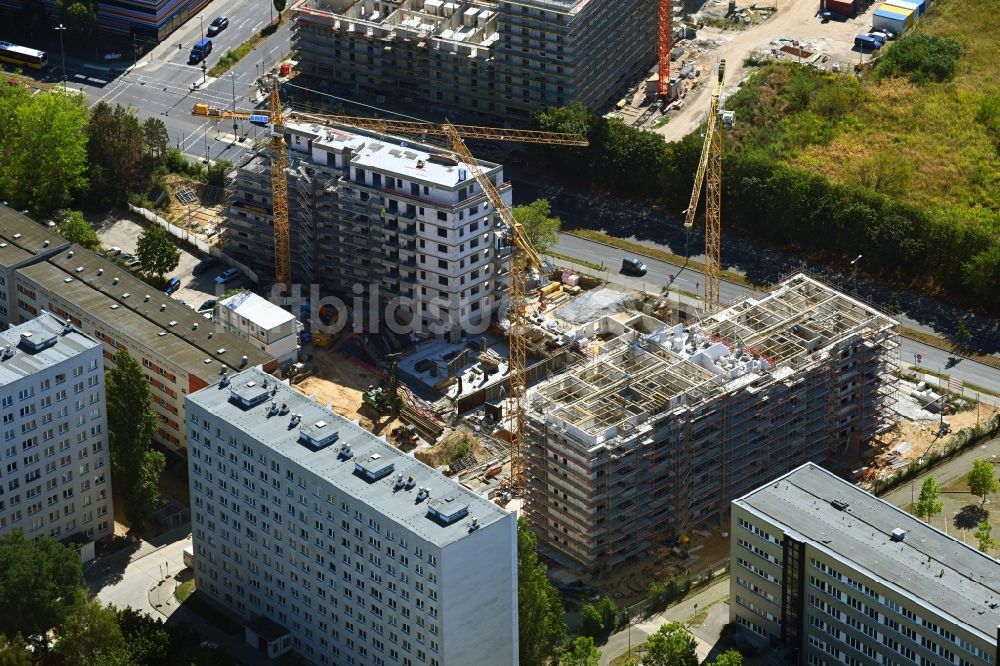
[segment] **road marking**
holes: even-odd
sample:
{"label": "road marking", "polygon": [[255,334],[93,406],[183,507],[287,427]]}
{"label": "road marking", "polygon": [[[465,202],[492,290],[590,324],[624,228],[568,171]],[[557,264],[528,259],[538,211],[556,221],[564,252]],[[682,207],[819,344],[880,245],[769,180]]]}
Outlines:
{"label": "road marking", "polygon": [[253,33],[257,33],[260,28],[264,25],[264,20],[263,22],[262,20],[253,26],[252,31]]}

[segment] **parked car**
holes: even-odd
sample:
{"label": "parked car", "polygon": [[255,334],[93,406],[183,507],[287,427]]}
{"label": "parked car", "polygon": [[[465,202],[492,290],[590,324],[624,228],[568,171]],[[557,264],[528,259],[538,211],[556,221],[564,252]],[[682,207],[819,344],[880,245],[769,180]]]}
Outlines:
{"label": "parked car", "polygon": [[239,269],[235,268],[230,268],[225,271],[221,273],[214,279],[217,284],[224,284],[236,278],[240,275]]}
{"label": "parked car", "polygon": [[141,261],[136,258],[130,258],[126,263],[127,268],[131,270],[137,270],[141,265]]}
{"label": "parked car", "polygon": [[620,272],[623,274],[637,276],[644,276],[647,272],[647,266],[639,259],[629,257],[625,257],[623,260]]}
{"label": "parked car", "polygon": [[53,220],[49,219],[43,219],[38,222],[43,226],[50,227],[55,227],[57,226],[55,222]]}
{"label": "parked car", "polygon": [[209,256],[202,259],[192,270],[193,275],[199,275],[205,272],[210,268],[218,264],[218,258],[213,256]]}
{"label": "parked car", "polygon": [[223,30],[229,25],[229,19],[225,16],[217,16],[210,24],[206,33],[210,36],[215,36]]}
{"label": "parked car", "polygon": [[856,46],[863,50],[867,48],[875,50],[881,49],[884,44],[884,40],[880,37],[876,37],[868,34],[858,34],[855,39],[855,46]]}
{"label": "parked car", "polygon": [[199,313],[202,312],[211,310],[215,308],[216,303],[216,299],[208,299],[199,306],[197,310]]}
{"label": "parked car", "polygon": [[892,34],[886,30],[872,29],[868,34],[873,37],[882,40],[883,42],[892,39]]}
{"label": "parked car", "polygon": [[168,281],[164,290],[164,293],[169,296],[176,292],[180,288],[181,284],[181,280],[176,277],[171,277]]}
{"label": "parked car", "polygon": [[107,249],[107,256],[111,258],[115,257],[122,253],[122,248],[115,246],[113,246]]}

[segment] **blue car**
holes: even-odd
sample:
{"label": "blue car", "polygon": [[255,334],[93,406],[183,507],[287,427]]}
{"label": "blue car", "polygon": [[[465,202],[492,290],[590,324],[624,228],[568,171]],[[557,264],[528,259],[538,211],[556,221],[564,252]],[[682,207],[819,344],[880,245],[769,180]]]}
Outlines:
{"label": "blue car", "polygon": [[174,277],[169,279],[164,290],[164,292],[167,296],[171,295],[179,289],[181,284],[180,278]]}

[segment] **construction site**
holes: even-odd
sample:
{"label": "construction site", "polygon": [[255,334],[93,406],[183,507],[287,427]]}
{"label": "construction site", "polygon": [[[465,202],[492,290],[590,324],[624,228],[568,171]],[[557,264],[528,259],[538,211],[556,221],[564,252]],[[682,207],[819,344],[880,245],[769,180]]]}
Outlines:
{"label": "construction site", "polygon": [[659,543],[679,543],[696,528],[718,526],[727,518],[729,501],[767,478],[811,460],[839,469],[860,458],[862,447],[878,433],[889,429],[898,343],[895,320],[802,274],[786,279],[765,297],[744,300],[690,325],[656,326],[656,320],[638,315],[624,321],[611,316],[585,326],[578,334],[601,341],[588,349],[589,358],[529,391],[527,419],[527,513],[544,553],[569,566],[595,572],[644,557]]}

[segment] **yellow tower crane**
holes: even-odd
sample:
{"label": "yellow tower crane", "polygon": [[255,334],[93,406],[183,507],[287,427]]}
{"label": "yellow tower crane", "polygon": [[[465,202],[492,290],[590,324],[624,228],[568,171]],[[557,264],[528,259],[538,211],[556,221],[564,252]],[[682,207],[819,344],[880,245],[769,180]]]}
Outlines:
{"label": "yellow tower crane", "polygon": [[[527,387],[527,347],[524,335],[528,327],[527,279],[529,270],[542,267],[542,260],[501,196],[498,187],[484,172],[465,144],[464,139],[502,141],[573,146],[587,146],[589,141],[582,135],[528,130],[517,130],[453,124],[449,122],[438,124],[423,122],[290,112],[287,118],[333,123],[390,134],[414,134],[446,137],[458,159],[466,165],[499,217],[511,243],[509,282],[509,392],[508,408],[511,436],[511,489],[518,495],[524,488],[524,463],[522,447],[525,430],[525,402]],[[275,81],[270,96],[271,123],[274,127],[271,144],[274,231],[277,281],[287,286],[291,285],[285,147],[283,139],[284,117]],[[197,104],[192,112],[198,115],[248,118],[254,114],[216,110]]]}
{"label": "yellow tower crane", "polygon": [[721,201],[722,181],[723,125],[731,122],[731,116],[722,119],[723,113],[720,108],[720,99],[725,69],[725,59],[719,63],[717,78],[712,93],[704,143],[684,225],[688,230],[693,226],[703,186],[706,191],[705,237],[705,267],[704,271],[706,308],[710,313],[720,308],[721,258]]}

